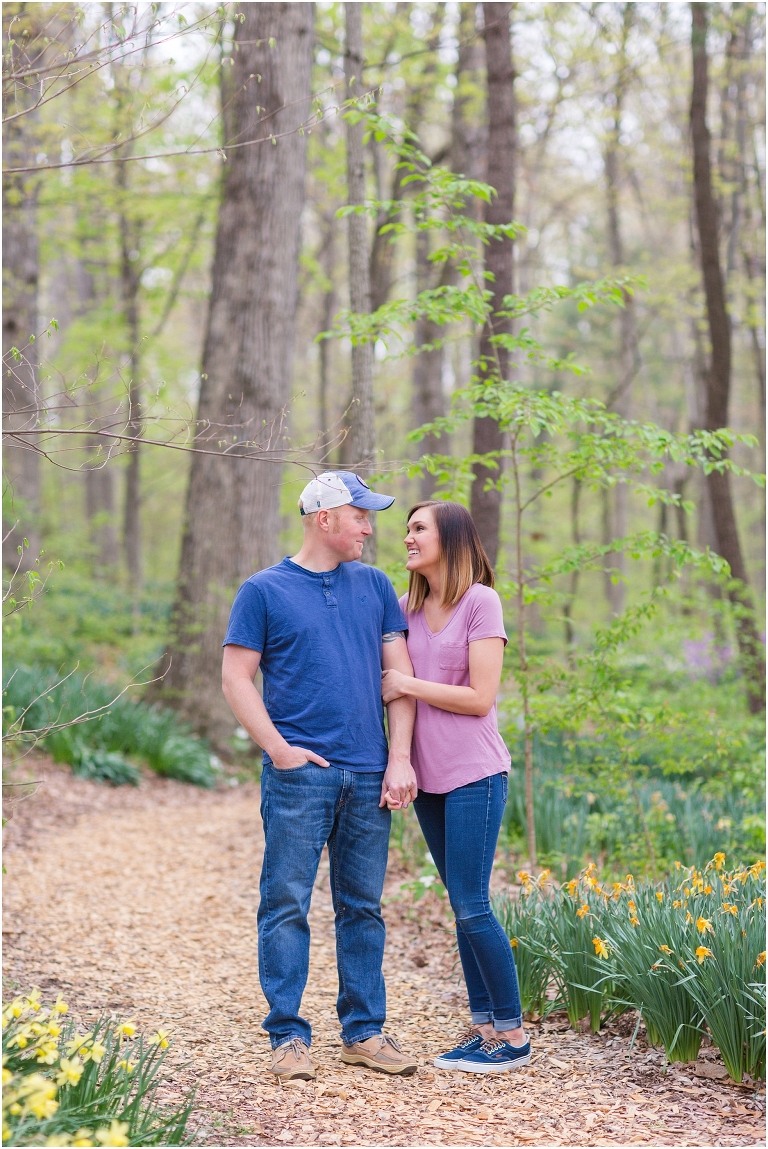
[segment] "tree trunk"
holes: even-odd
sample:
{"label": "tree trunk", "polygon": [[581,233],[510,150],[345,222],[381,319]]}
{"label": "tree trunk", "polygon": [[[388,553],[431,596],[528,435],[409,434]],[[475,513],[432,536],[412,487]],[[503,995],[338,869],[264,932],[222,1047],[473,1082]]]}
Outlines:
{"label": "tree trunk", "polygon": [[[488,141],[488,181],[496,190],[496,195],[485,210],[485,221],[495,226],[512,222],[514,204],[515,156],[516,135],[515,124],[514,74],[510,43],[510,17],[512,5],[508,3],[483,3],[486,54],[489,134]],[[491,336],[511,331],[510,321],[494,315],[502,306],[504,297],[513,291],[513,246],[511,238],[491,241],[485,249],[485,268],[493,277],[488,285],[493,292],[492,304],[493,314],[483,330],[480,347],[482,370],[489,382],[508,379],[509,355],[505,349],[491,343]],[[502,470],[502,459],[496,469],[481,465],[475,465],[471,497],[471,513],[492,565],[496,565],[498,555],[501,505],[501,491],[495,487],[485,490],[486,482],[498,480]],[[475,419],[473,430],[473,453],[480,454],[502,450],[503,438],[498,423],[489,417]]]}
{"label": "tree trunk", "polygon": [[[414,359],[412,382],[412,417],[414,426],[418,427],[446,413],[442,382],[443,368],[443,348],[430,346],[436,341],[443,339],[445,335],[444,329],[426,317],[420,316],[415,325],[415,346],[421,348],[426,346]],[[433,265],[429,262],[430,232],[425,230],[416,234],[416,284],[418,293],[433,286],[432,277]],[[447,448],[443,437],[428,435],[417,444],[419,455],[437,452],[445,453]],[[420,499],[430,499],[434,493],[435,479],[431,474],[425,473],[422,477],[420,485]],[[441,286],[448,284],[452,277],[452,269],[446,261],[443,267],[440,282]]]}
{"label": "tree trunk", "polygon": [[[709,430],[727,427],[730,390],[731,360],[731,337],[718,244],[718,222],[716,205],[712,189],[710,158],[710,136],[706,120],[708,65],[706,46],[707,22],[707,6],[703,3],[691,3],[693,78],[690,116],[693,152],[695,206],[711,348],[707,385],[705,425]],[[737,638],[751,713],[758,713],[765,705],[764,669],[765,663],[763,648],[757,630],[745,566],[739,540],[728,472],[713,471],[707,478],[711,501],[718,552],[729,564],[732,576],[740,584],[729,592],[735,609]]]}
{"label": "tree trunk", "polygon": [[[37,367],[39,254],[37,231],[38,180],[34,174],[5,175],[2,188],[3,298],[3,425],[5,431],[36,427],[39,402]],[[30,570],[39,554],[40,462],[31,442],[29,448],[8,440],[4,445],[3,458],[4,484],[10,486],[11,496],[3,523],[3,562],[14,569],[20,561],[17,549],[27,539],[29,546],[24,549],[19,569]],[[3,58],[19,69],[29,66],[34,47],[38,52],[36,19],[47,15],[36,4],[9,4],[4,7]],[[35,160],[37,116],[31,112],[5,125],[3,155],[5,167],[21,167]],[[34,77],[18,84],[3,84],[3,117],[34,106],[40,85]],[[8,44],[8,23],[12,18],[14,45]],[[11,354],[12,347],[22,356],[18,359]]]}
{"label": "tree trunk", "polygon": [[[333,213],[329,213],[324,220],[325,231],[320,254],[320,263],[326,282],[321,305],[321,331],[328,331],[333,321],[336,297],[334,281],[334,274],[336,251],[336,221]],[[330,428],[331,419],[329,409],[329,379],[331,340],[321,339],[319,345],[318,416],[319,430],[322,444],[326,443]]]}
{"label": "tree trunk", "polygon": [[136,606],[141,591],[142,569],[140,513],[140,438],[143,428],[141,405],[141,367],[138,298],[140,275],[138,226],[129,216],[128,201],[129,195],[127,163],[118,164],[117,177],[120,217],[120,240],[121,246],[120,277],[129,373],[126,431],[132,438],[128,445],[128,461],[126,470],[123,533],[123,545],[131,592]]}
{"label": "tree trunk", "polygon": [[[238,140],[264,139],[294,130],[276,142],[257,143],[228,152],[216,243],[199,404],[197,446],[216,451],[216,441],[262,443],[273,448],[281,446],[281,411],[289,397],[296,307],[300,226],[305,194],[306,136],[296,130],[310,112],[314,4],[261,3],[245,5],[235,30],[233,130]],[[277,560],[281,469],[277,462],[202,454],[192,456],[177,594],[166,691],[187,718],[218,747],[225,750],[235,722],[220,691],[220,648],[234,591],[246,577]]]}
{"label": "tree trunk", "polygon": [[[627,62],[627,43],[634,19],[634,4],[628,2],[624,5],[621,40],[615,84],[610,96],[611,111],[604,156],[606,188],[609,251],[612,269],[616,275],[626,268],[620,209],[620,139],[623,108],[630,74]],[[619,315],[618,377],[606,405],[625,419],[631,418],[632,402],[632,384],[640,366],[633,296],[624,290],[622,308]],[[606,490],[608,537],[603,538],[605,543],[627,535],[629,508],[628,488],[620,481],[612,491]],[[606,595],[612,613],[617,615],[623,612],[626,600],[626,586],[623,578],[626,568],[626,555],[621,551],[605,557],[620,577],[616,583],[606,574]]]}

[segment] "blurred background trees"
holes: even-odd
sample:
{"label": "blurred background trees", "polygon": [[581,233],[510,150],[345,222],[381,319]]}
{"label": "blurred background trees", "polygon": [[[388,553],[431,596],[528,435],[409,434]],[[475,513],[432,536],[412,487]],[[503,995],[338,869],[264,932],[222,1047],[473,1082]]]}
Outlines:
{"label": "blurred background trees", "polygon": [[[594,490],[576,476],[530,512],[518,546],[514,510],[502,482],[509,435],[485,414],[414,444],[407,433],[444,415],[475,372],[543,391],[602,401],[612,413],[678,433],[727,425],[759,442],[734,441],[729,453],[737,468],[760,472],[764,464],[765,13],[761,4],[318,3],[233,5],[6,4],[3,11],[4,219],[4,562],[8,572],[61,560],[32,611],[15,611],[6,626],[8,661],[68,670],[76,663],[120,684],[148,665],[167,669],[160,694],[230,757],[237,753],[216,670],[227,605],[247,574],[297,549],[301,530],[295,502],[310,470],[338,464],[373,474],[399,498],[393,511],[377,519],[376,560],[402,589],[402,511],[438,486],[434,473],[407,469],[425,450],[467,459],[477,480],[465,491],[502,581],[519,569],[539,570],[570,546],[604,548],[602,561],[557,574],[558,599],[528,606],[529,649],[552,665],[574,666],[594,650],[595,634],[670,578],[670,549],[632,559],[611,541],[649,530],[725,557],[737,582],[686,569],[654,622],[623,644],[620,662],[628,689],[665,692],[720,727],[761,709],[764,578],[764,498],[748,476],[699,470],[669,459],[647,482],[668,494],[650,502],[618,480]],[[487,203],[467,190],[463,207],[478,225],[519,225],[474,248],[473,267],[493,296],[493,320],[418,309],[394,336],[351,341],[341,318],[335,338],[320,339],[341,312],[385,314],[421,292],[456,293],[467,285],[444,228],[445,210],[420,200],[409,173],[360,116],[378,112],[394,140],[413,132],[427,162],[496,187]],[[580,308],[577,298],[512,319],[503,297],[599,280],[630,276],[619,306]],[[527,330],[548,352],[541,358],[491,341],[497,334],[524,341]],[[514,743],[516,686],[509,680],[511,739]]]}

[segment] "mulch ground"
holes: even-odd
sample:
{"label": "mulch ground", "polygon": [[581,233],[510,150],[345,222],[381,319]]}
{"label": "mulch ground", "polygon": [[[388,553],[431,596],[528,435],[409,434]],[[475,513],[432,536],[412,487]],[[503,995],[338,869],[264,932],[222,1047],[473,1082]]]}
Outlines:
{"label": "mulch ground", "polygon": [[403,1080],[341,1065],[335,1004],[337,988],[327,862],[321,867],[313,899],[311,972],[302,1010],[316,1028],[312,1052],[319,1068],[316,1082],[281,1087],[267,1070],[270,1045],[259,1025],[266,1011],[257,976],[255,916],[262,845],[258,788],[253,784],[209,792],[151,777],[138,788],[113,788],[78,779],[40,757],[30,768],[45,781],[34,796],[17,805],[5,833],[4,994],[37,985],[49,996],[61,990],[85,1025],[105,1010],[136,1021],[144,1028],[172,1030],[174,1075],[162,1096],[176,1102],[194,1084],[198,1106],[192,1121],[195,1145],[216,1145],[743,1145],[764,1144],[764,1091],[730,1084],[715,1050],[706,1044],[696,1065],[663,1069],[663,1056],[639,1038],[629,1053],[635,1018],[626,1015],[598,1035],[572,1032],[559,1014],[532,1028],[534,1064],[516,1073],[485,1078],[435,1070],[430,1061],[466,1022],[465,1002],[446,908],[431,893],[415,905],[399,889],[404,876],[393,867],[386,892],[388,1028],[421,1062],[417,1075]]}

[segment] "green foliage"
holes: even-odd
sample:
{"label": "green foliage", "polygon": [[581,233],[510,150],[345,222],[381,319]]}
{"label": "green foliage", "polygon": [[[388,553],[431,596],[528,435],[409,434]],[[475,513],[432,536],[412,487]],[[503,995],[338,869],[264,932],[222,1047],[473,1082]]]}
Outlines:
{"label": "green foliage", "polygon": [[703,870],[678,866],[674,878],[657,887],[648,883],[636,885],[632,876],[606,886],[599,882],[594,863],[560,888],[550,888],[547,870],[535,881],[521,870],[522,893],[516,898],[504,893],[495,898],[495,908],[518,955],[527,954],[520,964],[526,978],[533,958],[545,964],[547,982],[553,984],[556,994],[546,1008],[565,1008],[572,1026],[587,1015],[594,1031],[606,1012],[634,1007],[641,1014],[650,1043],[663,1047],[667,1061],[695,1061],[704,1031],[709,1031],[733,1080],[765,1077],[765,863],[725,872],[725,854],[719,851]]}
{"label": "green foliage", "polygon": [[110,1146],[187,1145],[186,1126],[193,1106],[191,1097],[179,1108],[161,1104],[156,1095],[165,1078],[160,1073],[170,1044],[163,1030],[151,1036],[136,1035],[136,1026],[103,1016],[86,1035],[79,1033],[72,1019],[62,1019],[68,1008],[60,996],[52,1006],[43,1006],[37,989],[3,1005],[3,1145]]}
{"label": "green foliage", "polygon": [[4,739],[22,745],[41,745],[58,761],[71,764],[75,773],[116,783],[138,781],[137,767],[128,760],[132,758],[145,762],[158,774],[205,787],[212,787],[216,780],[217,763],[204,743],[190,732],[172,711],[134,701],[92,677],[73,673],[63,679],[49,670],[21,665],[8,670],[3,691]]}

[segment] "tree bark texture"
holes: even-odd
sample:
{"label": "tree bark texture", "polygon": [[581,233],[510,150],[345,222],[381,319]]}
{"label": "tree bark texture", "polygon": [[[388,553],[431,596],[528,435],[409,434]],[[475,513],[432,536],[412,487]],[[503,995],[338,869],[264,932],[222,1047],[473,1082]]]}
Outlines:
{"label": "tree bark texture", "polygon": [[140,518],[141,499],[140,480],[140,439],[143,429],[143,420],[141,408],[141,347],[138,297],[140,278],[139,245],[139,229],[128,213],[128,164],[117,164],[117,179],[120,210],[120,239],[121,245],[120,276],[123,313],[128,356],[128,408],[125,431],[132,437],[129,443],[124,495],[123,546],[131,591],[135,602],[140,594],[142,581],[141,527]]}
{"label": "tree bark texture", "polygon": [[[3,302],[3,431],[36,427],[37,421],[38,397],[37,356],[39,257],[37,230],[38,180],[33,174],[5,175],[2,186]],[[17,550],[25,537],[30,545],[24,549],[20,569],[31,569],[41,549],[38,521],[40,496],[40,461],[35,449],[6,440],[3,452],[3,485],[11,488],[10,513],[3,523],[3,563],[15,568],[20,560]],[[44,15],[35,4],[10,4],[5,6],[3,44],[4,60],[10,56],[14,67],[21,68],[31,63],[23,46],[35,44],[37,15]],[[5,124],[2,158],[6,167],[20,167],[35,161],[37,116],[33,111]],[[33,106],[39,89],[34,78],[3,88],[3,117]],[[7,23],[13,15],[15,46],[8,45]],[[12,347],[22,354],[18,361],[11,353]]]}
{"label": "tree bark texture", "polygon": [[[634,20],[635,4],[625,3],[623,10],[622,29],[615,82],[609,95],[610,117],[604,153],[604,162],[609,251],[612,270],[619,275],[626,265],[620,205],[620,139],[623,110],[630,74],[627,58],[627,44]],[[632,404],[632,385],[640,366],[633,295],[624,290],[619,317],[618,376],[607,401],[607,406],[625,419],[631,418]],[[605,543],[625,536],[628,528],[629,502],[627,485],[620,482],[611,490],[605,490],[604,497],[607,502],[606,522],[608,537],[604,538]],[[623,612],[626,600],[626,587],[623,578],[626,568],[626,555],[621,551],[605,557],[619,577],[615,583],[607,572],[605,582],[606,596],[612,613],[617,615]]]}
{"label": "tree bark texture", "polygon": [[[218,442],[282,446],[282,410],[289,397],[297,289],[300,224],[305,195],[306,136],[296,130],[310,113],[314,4],[261,3],[245,5],[235,31],[233,130],[238,141],[265,140],[229,152],[219,216],[199,404],[197,442],[208,451]],[[230,456],[192,455],[177,596],[166,691],[186,717],[217,746],[226,749],[234,721],[220,690],[220,649],[234,592],[247,576],[277,561],[281,472],[279,463]],[[293,131],[272,144],[269,137]]]}
{"label": "tree bark texture", "polygon": [[[373,345],[365,342],[352,347],[352,408],[350,412],[350,441],[349,452],[353,465],[364,471],[371,468],[375,457],[375,433],[373,387]],[[349,284],[351,309],[354,313],[368,314],[371,306],[370,279],[370,253],[366,215],[352,214],[348,217],[349,229]],[[364,91],[362,79],[363,56],[362,33],[362,4],[348,2],[345,6],[346,20],[346,43],[345,56],[346,96],[348,100],[360,97]],[[365,204],[365,183],[364,124],[347,121],[347,160],[348,202],[351,206]]]}
{"label": "tree bark texture", "polygon": [[[718,242],[718,214],[712,187],[710,155],[710,135],[706,119],[708,64],[706,44],[707,26],[707,4],[691,3],[693,76],[690,119],[693,149],[694,193],[701,265],[710,338],[710,360],[706,378],[707,385],[705,427],[711,431],[728,425],[731,372],[731,335]],[[755,714],[765,706],[764,652],[756,626],[747,576],[739,539],[728,472],[713,471],[707,478],[718,552],[729,564],[732,575],[741,585],[729,593],[736,613],[736,629],[743,670],[747,684],[749,708]]]}
{"label": "tree bark texture", "polygon": [[[488,181],[497,193],[485,210],[485,221],[496,226],[512,222],[514,206],[516,144],[514,78],[510,41],[510,18],[512,5],[508,3],[483,3],[484,35],[486,54],[488,106]],[[511,331],[510,321],[494,314],[502,307],[504,297],[513,291],[513,244],[511,239],[491,240],[485,251],[485,268],[494,276],[489,286],[493,292],[492,307],[494,312],[482,333],[480,348],[483,371],[490,380],[508,379],[509,355],[505,349],[491,343],[491,336]],[[471,513],[492,565],[496,565],[498,555],[501,506],[501,491],[495,487],[485,490],[487,480],[497,481],[503,466],[500,459],[498,469],[476,464],[471,497]],[[503,436],[497,422],[489,417],[475,418],[473,432],[473,453],[484,454],[503,449]]]}

